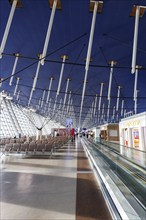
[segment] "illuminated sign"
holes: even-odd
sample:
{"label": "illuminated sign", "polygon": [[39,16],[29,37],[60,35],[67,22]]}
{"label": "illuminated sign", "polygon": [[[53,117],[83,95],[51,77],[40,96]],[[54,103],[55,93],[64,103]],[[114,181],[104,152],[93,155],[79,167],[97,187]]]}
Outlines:
{"label": "illuminated sign", "polygon": [[125,127],[133,127],[141,125],[140,124],[140,120],[133,120],[135,121],[131,121],[125,122]]}

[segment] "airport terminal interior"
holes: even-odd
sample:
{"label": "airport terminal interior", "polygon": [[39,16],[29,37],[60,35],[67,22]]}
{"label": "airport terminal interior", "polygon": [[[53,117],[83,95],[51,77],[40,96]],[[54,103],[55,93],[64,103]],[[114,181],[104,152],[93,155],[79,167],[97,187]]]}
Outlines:
{"label": "airport terminal interior", "polygon": [[0,7],[0,220],[146,220],[146,215],[146,0],[14,0],[0,0]]}

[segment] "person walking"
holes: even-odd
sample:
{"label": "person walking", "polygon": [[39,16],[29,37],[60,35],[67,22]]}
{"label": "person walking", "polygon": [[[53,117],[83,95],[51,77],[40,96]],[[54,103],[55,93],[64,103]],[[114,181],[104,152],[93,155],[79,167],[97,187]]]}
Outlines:
{"label": "person walking", "polygon": [[72,142],[75,140],[75,130],[76,129],[72,128],[70,133]]}

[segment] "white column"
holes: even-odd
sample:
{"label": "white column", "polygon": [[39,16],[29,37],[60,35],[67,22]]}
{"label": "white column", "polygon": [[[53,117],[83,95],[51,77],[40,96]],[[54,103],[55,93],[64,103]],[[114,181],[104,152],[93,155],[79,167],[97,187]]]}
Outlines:
{"label": "white column", "polygon": [[137,94],[137,88],[138,74],[138,67],[140,66],[136,66],[137,70],[136,68],[135,75],[135,79],[134,88],[134,92],[133,99],[135,100],[137,97],[136,98]]}
{"label": "white column", "polygon": [[119,121],[119,114],[117,112],[116,120]]}
{"label": "white column", "polygon": [[119,85],[118,87],[117,100],[116,107],[116,111],[118,111],[119,107],[119,101],[120,91],[121,87]]}
{"label": "white column", "polygon": [[95,117],[97,103],[97,99],[98,95],[96,94],[94,107],[94,115]]}
{"label": "white column", "polygon": [[14,65],[12,70],[11,77],[9,83],[10,87],[12,84],[12,83],[14,76],[17,64],[19,56],[19,54],[15,54],[16,57],[15,58]]}
{"label": "white column", "polygon": [[122,100],[121,109],[121,116],[123,116],[124,104],[124,100]]}
{"label": "white column", "polygon": [[68,101],[67,109],[67,113],[68,113],[70,104],[71,98],[71,92],[70,90]]}
{"label": "white column", "polygon": [[20,93],[20,89],[17,94],[16,100],[18,101],[19,99]]}
{"label": "white column", "polygon": [[134,111],[136,115],[137,113],[137,91],[136,89],[135,94],[134,107]]}
{"label": "white column", "polygon": [[47,51],[50,37],[53,23],[54,18],[57,4],[57,0],[54,0],[54,1],[53,5],[50,19],[47,32],[44,46],[43,53],[42,54],[41,65],[44,65],[44,61],[46,56]]}
{"label": "white column", "polygon": [[43,106],[45,96],[45,92],[46,92],[44,89],[43,94],[41,104],[41,109]]}
{"label": "white column", "polygon": [[140,7],[138,6],[136,6],[136,10],[135,23],[134,37],[133,44],[133,48],[132,63],[132,68],[131,73],[135,73],[136,62],[137,48],[138,34],[139,19],[140,11]]}
{"label": "white column", "polygon": [[92,103],[91,110],[91,119],[93,116],[94,104],[94,100]]}
{"label": "white column", "polygon": [[51,103],[52,99],[50,97],[48,109],[50,110]]}
{"label": "white column", "polygon": [[109,117],[110,107],[110,98],[108,101],[107,114],[107,123],[109,121]]}
{"label": "white column", "polygon": [[67,79],[66,88],[64,98],[63,107],[64,109],[66,101],[68,89],[70,79],[68,77]]}
{"label": "white column", "polygon": [[39,110],[41,103],[41,99],[40,97],[38,104],[38,108],[37,109]]}
{"label": "white column", "polygon": [[100,111],[101,103],[102,96],[103,88],[104,83],[101,83],[100,92],[99,102],[98,107],[99,112]]}
{"label": "white column", "polygon": [[2,84],[3,78],[1,78],[0,81],[0,88],[2,88]]}
{"label": "white column", "polygon": [[59,95],[60,91],[61,84],[63,75],[64,67],[65,62],[66,58],[66,55],[63,56],[63,61],[61,69],[60,76],[59,80],[58,87],[56,95],[57,97]]}
{"label": "white column", "polygon": [[29,106],[31,101],[34,90],[32,89],[31,88],[30,96],[28,102],[28,106]]}
{"label": "white column", "polygon": [[112,81],[112,77],[113,71],[114,61],[111,61],[111,65],[110,74],[109,82],[108,93],[108,98],[106,99],[110,100],[111,88]]}
{"label": "white column", "polygon": [[71,111],[73,111],[72,104],[73,100],[71,98],[70,103],[68,108],[68,112],[70,116],[71,115]]}
{"label": "white column", "polygon": [[104,113],[104,104],[103,102],[102,109],[102,114],[101,118],[103,121]]}
{"label": "white column", "polygon": [[39,59],[36,72],[33,82],[32,88],[30,94],[30,96],[28,101],[28,105],[29,107],[33,94],[33,93],[35,90],[37,81],[40,68],[40,63],[41,53],[39,56]]}
{"label": "white column", "polygon": [[6,27],[3,37],[0,48],[0,60],[2,58],[2,54],[4,50],[7,39],[11,25],[13,18],[17,3],[17,0],[13,0],[13,2],[9,16]]}
{"label": "white column", "polygon": [[15,96],[17,91],[20,78],[18,76],[17,79],[15,87],[14,94],[13,95]]}
{"label": "white column", "polygon": [[54,106],[53,111],[53,115],[56,109],[57,96],[56,95]]}
{"label": "white column", "polygon": [[50,89],[51,91],[53,77],[51,77],[50,80],[49,89],[48,87],[48,92],[47,96],[46,103],[48,103],[50,96]]}
{"label": "white column", "polygon": [[40,53],[39,58],[39,59],[36,72],[34,79],[32,88],[34,92],[36,85],[37,81],[40,68],[40,63],[41,65],[40,60],[42,56]]}
{"label": "white column", "polygon": [[113,116],[112,117],[114,121],[115,115],[115,105],[113,108]]}
{"label": "white column", "polygon": [[124,111],[124,117],[126,117],[126,108]]}
{"label": "white column", "polygon": [[80,127],[80,123],[82,111],[84,99],[85,92],[87,79],[88,72],[90,59],[91,55],[92,46],[94,33],[96,20],[96,16],[98,7],[98,2],[96,2],[95,1],[93,14],[91,27],[90,33],[90,36],[88,46],[87,56],[85,70],[84,85],[83,83],[82,97],[80,111],[79,123],[79,127]]}
{"label": "white column", "polygon": [[60,111],[61,109],[62,101],[62,97],[60,100],[59,109]]}

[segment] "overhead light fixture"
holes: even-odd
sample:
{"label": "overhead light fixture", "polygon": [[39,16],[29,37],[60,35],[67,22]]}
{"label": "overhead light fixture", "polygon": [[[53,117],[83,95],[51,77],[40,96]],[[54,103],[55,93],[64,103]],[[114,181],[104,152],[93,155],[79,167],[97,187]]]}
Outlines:
{"label": "overhead light fixture", "polygon": [[[130,13],[130,17],[135,17],[136,13],[136,10],[138,5],[133,5],[132,9]],[[146,10],[146,6],[139,6],[140,10],[139,17],[142,18]]]}
{"label": "overhead light fixture", "polygon": [[[21,0],[17,0],[16,8],[22,8],[22,1]],[[14,0],[9,0],[10,4],[12,5]]]}
{"label": "overhead light fixture", "polygon": [[[62,9],[61,0],[57,0],[57,4],[56,9],[61,10]],[[50,9],[51,7],[52,9],[53,5],[54,0],[49,0]]]}
{"label": "overhead light fixture", "polygon": [[[97,13],[102,13],[103,3],[103,1],[98,1],[98,6]],[[94,0],[90,0],[89,11],[92,12],[94,11],[94,5],[96,1]]]}

